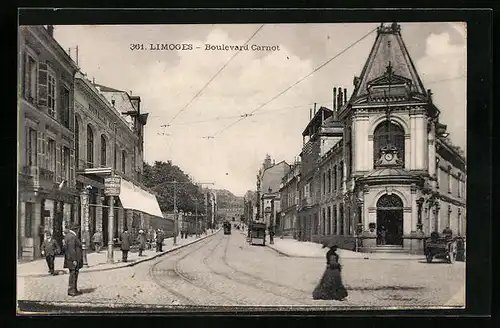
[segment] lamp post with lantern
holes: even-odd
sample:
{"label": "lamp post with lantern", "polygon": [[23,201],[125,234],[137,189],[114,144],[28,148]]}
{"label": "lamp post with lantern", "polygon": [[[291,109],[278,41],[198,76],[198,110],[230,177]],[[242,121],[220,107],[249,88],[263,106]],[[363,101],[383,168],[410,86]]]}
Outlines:
{"label": "lamp post with lantern", "polygon": [[87,255],[87,248],[89,244],[88,240],[89,238],[88,233],[89,235],[89,221],[88,223],[89,215],[89,190],[93,188],[90,185],[85,187],[82,191],[80,195],[80,201],[82,212],[82,217],[80,230],[81,230],[82,251],[83,263],[84,266],[88,266]]}

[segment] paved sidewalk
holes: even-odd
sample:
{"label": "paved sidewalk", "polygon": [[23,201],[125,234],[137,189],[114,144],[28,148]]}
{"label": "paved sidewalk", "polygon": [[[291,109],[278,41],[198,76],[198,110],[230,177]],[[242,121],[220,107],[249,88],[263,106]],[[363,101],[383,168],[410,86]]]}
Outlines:
{"label": "paved sidewalk", "polygon": [[[307,242],[302,242],[292,239],[280,239],[279,237],[274,239],[274,244],[271,245],[267,236],[266,246],[271,248],[284,255],[292,257],[319,258],[325,258],[328,248],[322,248],[322,244]],[[426,258],[422,255],[418,255],[401,253],[366,253],[356,252],[339,248],[337,252],[342,259],[368,259],[376,260],[380,259],[395,260],[417,260]]]}
{"label": "paved sidewalk", "polygon": [[[85,266],[79,271],[84,272],[103,271],[133,266],[145,261],[147,261],[180,248],[196,242],[213,235],[209,233],[206,235],[203,234],[198,238],[191,236],[185,239],[177,238],[177,246],[173,246],[173,238],[168,238],[164,240],[163,248],[163,252],[156,252],[154,248],[150,250],[143,251],[143,256],[139,257],[137,250],[129,252],[127,262],[122,262],[122,251],[118,248],[114,248],[114,263],[107,264],[107,249],[103,249],[100,253],[93,252],[87,254],[87,258],[88,266]],[[44,258],[32,261],[22,263],[18,262],[17,267],[17,277],[28,277],[49,276],[47,264]],[[69,273],[68,269],[63,269],[64,259],[63,255],[55,258],[55,271],[60,275]],[[218,233],[220,230],[214,230],[214,234]]]}

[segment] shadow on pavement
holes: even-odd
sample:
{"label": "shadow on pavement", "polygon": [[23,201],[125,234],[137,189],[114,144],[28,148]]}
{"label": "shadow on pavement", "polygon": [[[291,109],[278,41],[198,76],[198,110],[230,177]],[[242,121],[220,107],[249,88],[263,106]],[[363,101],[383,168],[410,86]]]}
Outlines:
{"label": "shadow on pavement", "polygon": [[93,292],[98,288],[85,288],[83,289],[79,289],[79,291],[83,294],[88,294]]}

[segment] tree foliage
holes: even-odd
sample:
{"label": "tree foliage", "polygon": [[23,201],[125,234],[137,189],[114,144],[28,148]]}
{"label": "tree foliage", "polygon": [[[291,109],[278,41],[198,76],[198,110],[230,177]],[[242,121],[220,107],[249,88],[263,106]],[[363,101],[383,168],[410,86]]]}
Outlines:
{"label": "tree foliage", "polygon": [[[178,211],[189,212],[195,213],[197,203],[198,207],[198,213],[201,214],[205,213],[205,195],[200,187],[196,185],[194,181],[177,166],[172,164],[171,162],[155,161],[153,165],[144,162],[143,181],[146,187],[150,188],[156,192],[161,211],[174,211],[174,186],[173,182],[176,181],[176,203]],[[207,206],[210,207],[210,202]]]}

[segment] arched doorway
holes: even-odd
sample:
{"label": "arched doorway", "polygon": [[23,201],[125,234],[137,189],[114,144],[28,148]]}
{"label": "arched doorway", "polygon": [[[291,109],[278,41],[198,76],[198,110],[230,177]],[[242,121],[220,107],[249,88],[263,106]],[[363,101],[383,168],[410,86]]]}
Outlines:
{"label": "arched doorway", "polygon": [[403,245],[403,203],[400,197],[394,194],[384,194],[377,202],[377,245]]}

